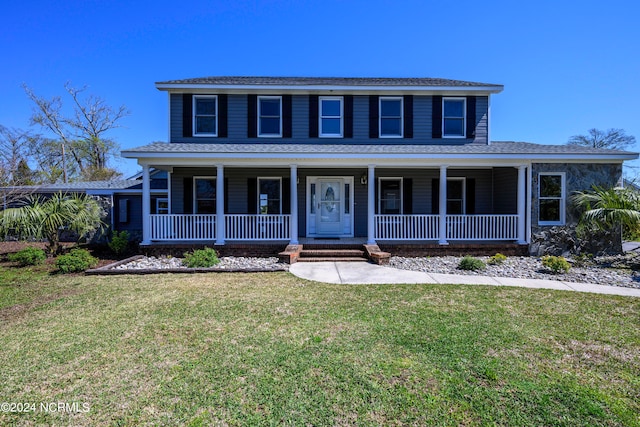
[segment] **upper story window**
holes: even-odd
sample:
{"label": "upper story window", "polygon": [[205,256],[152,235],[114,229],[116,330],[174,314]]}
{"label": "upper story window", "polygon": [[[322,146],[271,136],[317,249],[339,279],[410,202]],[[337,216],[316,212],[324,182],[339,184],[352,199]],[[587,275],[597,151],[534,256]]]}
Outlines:
{"label": "upper story window", "polygon": [[194,177],[194,183],[193,187],[194,195],[194,213],[205,214],[212,214],[216,213],[216,178],[212,177]]}
{"label": "upper story window", "polygon": [[320,130],[319,135],[321,137],[343,137],[343,97],[319,97],[319,126]]}
{"label": "upper story window", "polygon": [[194,113],[193,118],[193,136],[217,136],[218,128],[217,124],[218,112],[217,103],[218,97],[214,95],[193,96],[193,109]]}
{"label": "upper story window", "polygon": [[278,96],[260,96],[258,99],[258,137],[282,137],[282,97]]}
{"label": "upper story window", "polygon": [[446,138],[464,138],[466,129],[466,119],[465,115],[466,107],[466,98],[443,98],[443,109],[442,136]]}
{"label": "upper story window", "polygon": [[565,177],[565,173],[547,172],[543,172],[539,174],[539,216],[538,221],[539,225],[563,225],[565,222],[565,200],[566,196]]}
{"label": "upper story window", "polygon": [[403,137],[403,97],[379,97],[379,135],[381,138],[388,137]]}

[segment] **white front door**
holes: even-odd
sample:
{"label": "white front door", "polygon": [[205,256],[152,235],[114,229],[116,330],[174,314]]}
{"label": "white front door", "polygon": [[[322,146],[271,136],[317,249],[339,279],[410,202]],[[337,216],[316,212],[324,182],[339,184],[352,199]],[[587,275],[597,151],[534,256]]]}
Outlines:
{"label": "white front door", "polygon": [[318,178],[316,186],[318,193],[316,197],[318,201],[316,220],[316,232],[320,235],[340,235],[343,231],[343,225],[342,221],[344,197],[343,196],[343,179],[339,178]]}

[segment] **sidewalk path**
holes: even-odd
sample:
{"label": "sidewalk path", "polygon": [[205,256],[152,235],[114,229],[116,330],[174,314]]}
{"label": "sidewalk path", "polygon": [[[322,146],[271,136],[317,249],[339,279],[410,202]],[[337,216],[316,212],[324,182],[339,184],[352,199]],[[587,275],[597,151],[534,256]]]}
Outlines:
{"label": "sidewalk path", "polygon": [[427,273],[403,270],[366,263],[338,262],[310,262],[308,263],[296,263],[290,266],[289,272],[297,276],[309,280],[337,284],[455,284],[508,286],[532,288],[563,290],[615,295],[640,297],[640,289],[550,280],[510,278],[468,275]]}

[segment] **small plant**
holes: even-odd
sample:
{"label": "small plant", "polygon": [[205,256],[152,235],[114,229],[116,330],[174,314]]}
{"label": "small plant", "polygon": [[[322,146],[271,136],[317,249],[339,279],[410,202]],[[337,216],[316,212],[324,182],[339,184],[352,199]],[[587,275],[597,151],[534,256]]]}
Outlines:
{"label": "small plant", "polygon": [[504,263],[507,259],[507,255],[506,257],[505,255],[500,253],[496,253],[495,255],[489,258],[488,263],[488,264],[493,265],[500,265]]}
{"label": "small plant", "polygon": [[547,256],[542,257],[542,265],[546,268],[552,271],[555,274],[566,273],[570,270],[570,265],[567,260],[563,257],[559,256],[551,256],[547,255]]}
{"label": "small plant", "polygon": [[458,269],[475,271],[485,269],[486,265],[482,260],[468,256],[463,257],[458,266]]}
{"label": "small plant", "polygon": [[589,265],[593,263],[593,256],[594,255],[590,254],[581,253],[573,256],[573,264],[578,267],[584,267]]}
{"label": "small plant", "polygon": [[207,268],[212,267],[220,262],[218,258],[217,254],[215,250],[211,248],[203,248],[205,249],[194,250],[193,252],[184,254],[184,259],[183,263],[190,268]]}
{"label": "small plant", "polygon": [[109,248],[116,254],[119,255],[123,253],[127,250],[129,244],[130,234],[126,231],[119,231],[115,230],[113,233],[111,240],[108,244]]}
{"label": "small plant", "polygon": [[96,266],[98,262],[98,259],[90,255],[89,251],[85,249],[73,249],[67,254],[59,256],[56,260],[56,267],[63,273],[81,272]]}
{"label": "small plant", "polygon": [[18,263],[21,266],[31,266],[41,264],[46,260],[46,255],[44,250],[38,248],[32,247],[28,247],[17,252],[7,256],[9,261]]}

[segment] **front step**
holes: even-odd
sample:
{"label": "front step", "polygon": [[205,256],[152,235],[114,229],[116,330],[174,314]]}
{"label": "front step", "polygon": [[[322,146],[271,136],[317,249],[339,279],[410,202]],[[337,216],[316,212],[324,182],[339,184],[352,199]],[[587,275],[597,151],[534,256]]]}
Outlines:
{"label": "front step", "polygon": [[296,262],[368,262],[367,258],[361,257],[300,257]]}
{"label": "front step", "polygon": [[366,262],[367,260],[364,250],[360,247],[356,248],[346,248],[342,247],[338,248],[309,248],[303,247],[298,259],[297,262]]}

